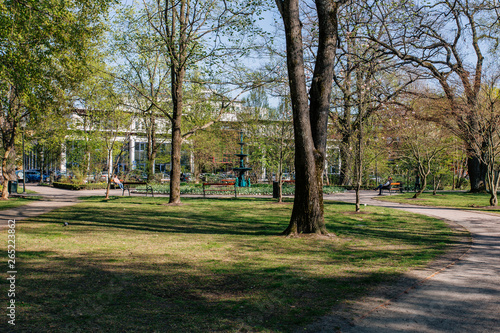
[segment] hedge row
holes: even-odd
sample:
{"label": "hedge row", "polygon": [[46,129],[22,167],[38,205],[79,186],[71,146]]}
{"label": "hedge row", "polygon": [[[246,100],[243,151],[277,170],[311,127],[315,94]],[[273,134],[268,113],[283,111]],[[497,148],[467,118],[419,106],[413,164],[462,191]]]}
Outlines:
{"label": "hedge row", "polygon": [[66,183],[58,182],[54,182],[53,185],[56,188],[66,189],[73,190],[89,190],[102,189],[106,189],[107,185],[107,183],[99,183],[79,184]]}
{"label": "hedge row", "polygon": [[[250,187],[241,187],[237,189],[238,194],[247,195],[273,195],[273,189],[272,185],[268,184],[257,184]],[[202,184],[191,184],[187,185],[181,185],[180,190],[180,194],[193,194],[202,195],[203,191]],[[169,185],[152,184],[153,192],[160,194],[169,194],[170,190]],[[340,193],[345,191],[345,189],[340,187],[332,186],[324,186],[323,189],[324,194]],[[293,195],[295,191],[295,185],[283,184],[282,191],[282,195]],[[144,192],[146,191],[145,187],[137,187],[136,190],[138,192]],[[220,192],[210,192],[213,194],[219,193]],[[227,194],[229,192],[221,192],[220,193]]]}

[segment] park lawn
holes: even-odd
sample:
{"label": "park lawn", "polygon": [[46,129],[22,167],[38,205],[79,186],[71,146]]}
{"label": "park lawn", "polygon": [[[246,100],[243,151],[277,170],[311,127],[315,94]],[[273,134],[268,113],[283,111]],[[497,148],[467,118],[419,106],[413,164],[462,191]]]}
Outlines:
{"label": "park lawn", "polygon": [[412,199],[415,193],[411,192],[395,195],[378,197],[379,200],[402,203],[406,203],[425,206],[446,207],[452,208],[476,210],[500,213],[500,207],[490,207],[489,204],[490,194],[484,193],[472,193],[457,191],[442,191],[433,196],[432,192],[425,192],[416,199]]}
{"label": "park lawn", "polygon": [[[181,206],[164,205],[166,198],[114,197],[107,202],[99,198],[90,198],[78,205],[57,210],[34,219],[18,222],[16,228],[17,263],[16,298],[17,325],[25,331],[36,331],[44,326],[44,331],[169,332],[290,332],[328,313],[336,303],[356,299],[383,281],[391,281],[407,270],[424,265],[441,252],[459,236],[439,220],[399,211],[375,207],[365,207],[362,214],[352,214],[353,206],[349,204],[325,202],[327,227],[339,237],[308,237],[286,238],[278,234],[287,226],[292,207],[291,203],[277,204],[267,199],[249,198],[227,199],[184,199]],[[7,292],[0,295],[1,304],[6,304]]]}
{"label": "park lawn", "polygon": [[0,200],[0,211],[14,208],[28,204],[34,202],[32,201],[40,200],[40,197],[33,196],[35,197],[28,197],[24,198],[20,197],[9,197],[9,200]]}

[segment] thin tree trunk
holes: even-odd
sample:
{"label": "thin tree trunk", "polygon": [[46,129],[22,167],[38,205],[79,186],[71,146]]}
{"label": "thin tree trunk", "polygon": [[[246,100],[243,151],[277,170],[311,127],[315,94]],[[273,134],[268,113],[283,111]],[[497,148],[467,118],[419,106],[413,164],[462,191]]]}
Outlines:
{"label": "thin tree trunk", "polygon": [[[8,171],[8,160],[10,156],[11,150],[12,152],[12,147],[4,147],[5,150],[4,155],[2,160],[2,164],[3,186],[1,200],[9,200],[8,183],[10,179],[10,175]],[[25,172],[24,169],[23,172]]]}
{"label": "thin tree trunk", "polygon": [[352,157],[350,152],[351,142],[350,135],[344,135],[340,146],[340,150],[341,166],[339,172],[339,185],[346,186],[351,184],[351,177],[352,167]]}
{"label": "thin tree trunk", "polygon": [[284,137],[283,139],[284,131],[284,126],[282,123],[280,142],[280,153],[279,157],[278,174],[279,189],[278,192],[278,202],[281,203],[283,202],[282,192],[283,180],[282,181],[283,175],[283,151]]}
{"label": "thin tree trunk", "polygon": [[148,148],[147,152],[148,152],[147,174],[147,178],[148,182],[149,182],[153,181],[154,177],[154,166],[157,153],[156,141],[156,137],[155,133],[156,129],[155,122],[154,118],[152,118],[149,130],[148,137]]}
{"label": "thin tree trunk", "polygon": [[411,198],[415,199],[423,193],[427,185],[427,174],[421,174],[420,177],[422,181],[422,185],[420,190],[414,194],[415,195]]}
{"label": "thin tree trunk", "polygon": [[[180,187],[181,165],[181,147],[182,143],[181,132],[182,103],[180,99],[177,99],[177,102],[174,103],[174,109],[172,123],[172,132],[171,155],[171,162],[172,164],[170,180],[170,190],[169,203],[176,204],[181,203],[180,194]],[[183,95],[177,91],[176,94],[178,97]]]}
{"label": "thin tree trunk", "polygon": [[111,176],[109,176],[108,179],[106,189],[105,199],[108,200],[109,198],[110,189],[111,181]]}
{"label": "thin tree trunk", "polygon": [[172,119],[172,137],[171,160],[172,166],[171,171],[169,203],[173,204],[177,204],[181,202],[180,193],[181,157],[181,147],[182,143],[181,128],[183,109],[183,86],[185,74],[187,41],[186,30],[188,5],[185,0],[180,0],[180,11],[177,11],[176,6],[172,6],[170,10],[172,14],[171,20],[167,17],[169,10],[165,10],[165,23],[170,21],[171,27],[170,43],[173,45],[169,46],[171,63],[170,69],[171,73],[172,101],[173,106]]}

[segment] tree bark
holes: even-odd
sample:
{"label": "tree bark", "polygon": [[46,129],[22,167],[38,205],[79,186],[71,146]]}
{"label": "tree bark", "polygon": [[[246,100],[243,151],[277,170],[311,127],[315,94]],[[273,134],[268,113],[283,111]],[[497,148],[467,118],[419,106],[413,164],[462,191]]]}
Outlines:
{"label": "tree bark", "polygon": [[157,152],[156,137],[156,133],[155,135],[156,128],[154,119],[155,118],[151,119],[150,127],[148,135],[148,147],[147,154],[148,152],[147,174],[147,181],[150,182],[154,180],[154,168]]}
{"label": "tree bark", "polygon": [[1,200],[9,200],[8,183],[11,179],[10,178],[10,174],[8,168],[8,160],[10,156],[11,150],[12,152],[12,147],[4,147],[5,150],[4,155],[2,161],[2,169],[3,181],[2,186],[3,184]]}
{"label": "tree bark", "polygon": [[333,76],[333,62],[336,49],[337,37],[337,3],[327,0],[316,0],[316,7],[318,18],[319,38],[316,62],[310,92],[310,106],[308,96],[304,69],[303,48],[299,4],[299,0],[275,0],[283,19],[286,36],[287,61],[294,125],[296,186],[293,210],[290,222],[283,234],[292,235],[304,233],[328,234],[324,219],[322,183],[322,175],[326,153],[327,127]]}
{"label": "tree bark", "polygon": [[484,170],[485,166],[477,156],[468,156],[468,172],[470,184],[470,193],[476,193],[485,192],[485,174]]}
{"label": "tree bark", "polygon": [[[186,61],[187,35],[186,28],[188,13],[188,6],[185,0],[181,0],[177,5],[165,10],[165,17],[171,10],[171,31],[169,34],[171,44],[169,47],[170,53],[171,87],[173,108],[171,122],[172,122],[171,161],[170,190],[169,203],[173,204],[177,204],[181,202],[180,193],[181,157],[181,149],[182,141],[181,128],[183,109],[183,86],[186,68]],[[165,22],[169,22],[167,16]],[[178,11],[177,6],[181,9]]]}
{"label": "tree bark", "polygon": [[428,173],[426,173],[421,171],[419,172],[420,176],[421,181],[422,179],[422,184],[420,190],[417,192],[416,192],[412,198],[415,199],[419,196],[424,192],[427,185],[427,179]]}
{"label": "tree bark", "polygon": [[172,123],[171,159],[171,166],[172,164],[170,179],[170,190],[169,203],[176,204],[181,203],[180,194],[181,159],[181,147],[182,143],[181,130],[182,106],[182,85],[174,85],[172,97],[174,96]]}

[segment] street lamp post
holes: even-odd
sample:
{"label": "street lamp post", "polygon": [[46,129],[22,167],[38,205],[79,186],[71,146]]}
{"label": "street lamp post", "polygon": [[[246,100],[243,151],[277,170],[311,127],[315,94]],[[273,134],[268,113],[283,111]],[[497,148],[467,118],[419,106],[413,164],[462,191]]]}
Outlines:
{"label": "street lamp post", "polygon": [[26,193],[26,180],[25,163],[25,150],[24,139],[25,133],[25,129],[23,126],[22,137],[22,158],[23,176],[23,194]]}

